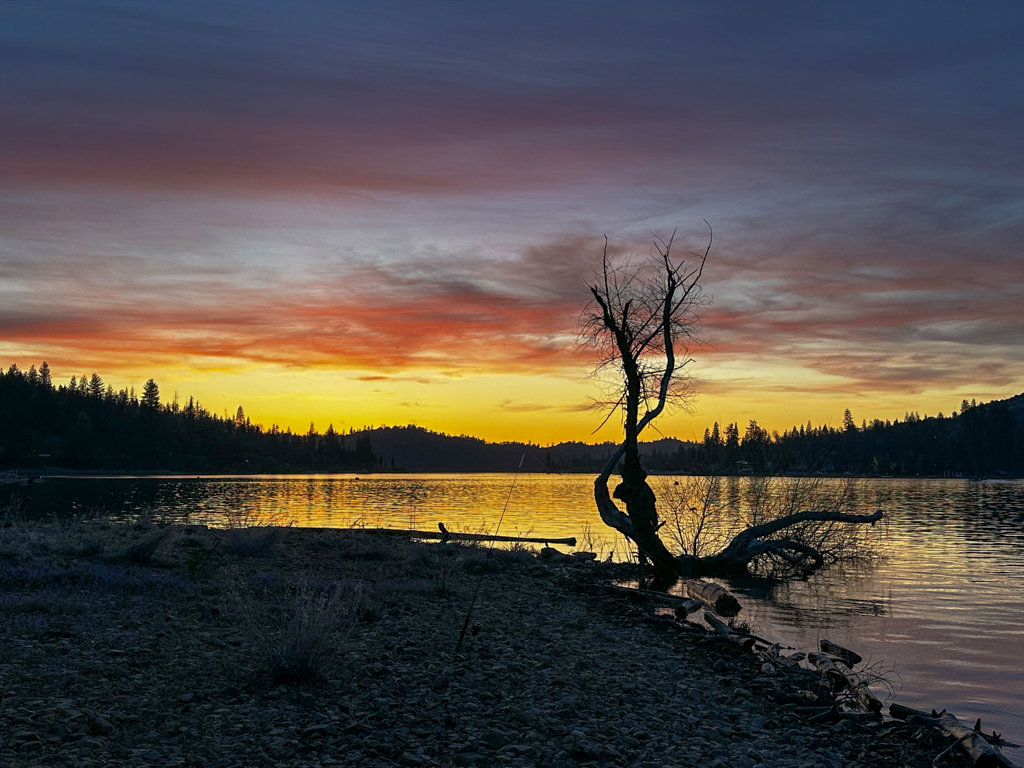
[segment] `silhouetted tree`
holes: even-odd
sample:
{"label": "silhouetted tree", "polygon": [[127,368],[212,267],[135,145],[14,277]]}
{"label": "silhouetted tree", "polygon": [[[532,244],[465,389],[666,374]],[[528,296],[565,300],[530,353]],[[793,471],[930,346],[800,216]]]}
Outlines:
{"label": "silhouetted tree", "polygon": [[154,379],[150,378],[144,385],[142,398],[139,404],[143,407],[154,411],[158,409],[160,405],[160,397],[159,388]]}
{"label": "silhouetted tree", "polygon": [[[820,550],[796,538],[784,536],[788,529],[824,522],[872,523],[882,515],[851,515],[833,510],[807,510],[752,525],[734,536],[720,552],[704,557],[675,557],[661,540],[656,498],[641,464],[638,436],[670,403],[685,406],[690,395],[690,380],[684,374],[691,344],[698,340],[699,312],[708,302],[700,284],[711,243],[690,267],[671,256],[672,237],[667,242],[656,238],[650,258],[639,265],[628,260],[613,263],[609,258],[606,240],[600,273],[589,287],[593,299],[582,312],[579,343],[594,353],[597,377],[607,385],[604,406],[622,418],[624,439],[594,482],[595,501],[602,521],[635,542],[642,560],[650,559],[661,576],[714,574],[723,575],[744,572],[751,560],[769,555],[791,564],[810,562],[817,566],[826,562]],[[621,460],[622,479],[613,496],[625,503],[625,514],[612,500],[606,483]],[[726,449],[733,460],[739,447],[739,428],[734,422],[726,429]],[[762,442],[767,436],[753,420],[748,431],[753,441]]]}
{"label": "silhouetted tree", "polygon": [[843,428],[845,432],[852,433],[857,431],[857,427],[853,418],[851,411],[847,408],[844,412],[843,419]]}
{"label": "silhouetted tree", "polygon": [[[697,339],[700,309],[709,302],[699,282],[712,244],[689,266],[671,255],[674,234],[667,242],[657,237],[650,258],[638,264],[628,260],[613,262],[609,257],[606,239],[601,270],[589,287],[593,300],[582,313],[579,343],[593,352],[596,362],[596,375],[608,385],[605,406],[622,417],[624,439],[595,481],[595,501],[603,521],[635,542],[642,557],[651,559],[660,571],[676,573],[676,560],[658,536],[659,523],[655,498],[640,460],[638,439],[643,430],[671,404],[685,406],[690,395],[690,381],[684,370],[690,364],[689,345]],[[623,513],[610,498],[607,482],[621,459],[623,476],[613,495],[624,503],[627,511]]]}

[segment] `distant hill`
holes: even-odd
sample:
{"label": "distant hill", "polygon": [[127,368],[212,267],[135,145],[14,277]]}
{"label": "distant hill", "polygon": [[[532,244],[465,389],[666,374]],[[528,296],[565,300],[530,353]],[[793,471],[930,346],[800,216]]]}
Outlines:
{"label": "distant hill", "polygon": [[1024,393],[1022,393],[1002,401],[1005,404],[1018,420],[1024,420]]}
{"label": "distant hill", "polygon": [[[569,442],[543,447],[537,444],[516,442],[490,443],[476,437],[447,435],[412,425],[397,427],[384,427],[356,432],[354,438],[368,437],[374,453],[383,460],[383,466],[411,472],[514,472],[519,465],[524,454],[523,472],[564,471],[590,472],[599,470],[618,446],[613,443],[588,444],[580,442]],[[670,438],[641,444],[641,450],[650,469],[657,469],[663,464],[694,448],[694,444]]]}

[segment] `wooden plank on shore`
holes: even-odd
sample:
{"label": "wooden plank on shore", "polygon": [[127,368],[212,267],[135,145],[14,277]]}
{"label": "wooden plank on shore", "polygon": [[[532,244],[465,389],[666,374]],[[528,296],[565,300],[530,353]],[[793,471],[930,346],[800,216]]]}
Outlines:
{"label": "wooden plank on shore", "polygon": [[422,539],[456,541],[487,541],[533,543],[542,544],[556,544],[572,547],[576,546],[576,537],[550,538],[509,536],[475,533],[464,533],[432,531],[425,531],[406,529],[380,528],[346,528],[334,530],[352,533],[360,533],[370,535],[391,536],[415,539]]}

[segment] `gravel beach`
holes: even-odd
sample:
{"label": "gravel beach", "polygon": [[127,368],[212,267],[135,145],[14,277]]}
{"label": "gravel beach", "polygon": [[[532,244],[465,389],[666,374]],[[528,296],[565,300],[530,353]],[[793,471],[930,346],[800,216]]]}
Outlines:
{"label": "gravel beach", "polygon": [[[914,742],[906,726],[869,734],[853,723],[811,725],[778,700],[778,683],[752,659],[698,627],[621,597],[593,594],[614,566],[542,562],[526,551],[495,550],[489,560],[482,548],[420,543],[355,533],[298,529],[211,530],[198,526],[135,526],[94,521],[72,524],[14,522],[0,529],[0,765],[7,766],[551,766],[668,766],[807,767],[930,765],[936,749]],[[286,639],[296,631],[315,646],[306,681],[282,684],[289,673],[271,653],[299,653]],[[456,640],[482,572],[480,592],[463,648],[456,652]],[[296,625],[297,611],[313,626]]]}

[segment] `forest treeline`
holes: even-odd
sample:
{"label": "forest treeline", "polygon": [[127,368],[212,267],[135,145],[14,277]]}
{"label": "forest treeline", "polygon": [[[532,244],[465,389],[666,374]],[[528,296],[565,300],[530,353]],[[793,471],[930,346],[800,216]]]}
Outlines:
{"label": "forest treeline", "polygon": [[340,434],[331,427],[323,433],[296,434],[273,425],[269,429],[251,422],[240,405],[233,417],[214,415],[190,397],[186,403],[162,402],[158,384],[151,378],[137,395],[133,388],[117,390],[105,384],[99,375],[74,377],[66,384],[55,385],[46,362],[25,372],[13,365],[0,373],[0,468],[28,468],[52,466],[80,469],[159,470],[190,472],[253,472],[362,471],[383,468],[383,459],[374,453],[368,434]]}
{"label": "forest treeline", "polygon": [[963,400],[958,411],[925,418],[914,412],[906,413],[903,420],[863,420],[859,426],[848,408],[839,427],[814,426],[810,423],[780,433],[764,430],[752,419],[741,433],[738,423],[729,424],[722,430],[717,423],[705,432],[703,439],[677,469],[718,468],[730,474],[761,473],[843,473],[886,476],[1019,476],[1024,474],[1024,395],[982,404]]}
{"label": "forest treeline", "polygon": [[[515,442],[491,443],[468,436],[451,436],[413,426],[337,431],[331,426],[321,434],[312,426],[303,434],[252,423],[240,405],[234,415],[214,415],[190,397],[184,404],[163,401],[157,383],[151,378],[137,395],[132,388],[116,390],[95,374],[55,385],[46,362],[38,368],[0,370],[0,467],[28,469],[50,466],[78,469],[161,470],[188,472],[330,472],[403,470],[421,472],[514,472],[524,455],[523,471],[597,472],[617,445],[568,442],[546,447]],[[738,424],[712,425],[697,443],[668,438],[640,444],[645,466],[655,472],[746,474],[761,473],[968,476],[1024,475],[1024,394],[984,404],[964,401],[956,413],[927,418],[908,412],[902,420],[857,423],[848,410],[840,427],[804,425],[779,433],[766,431],[752,419],[742,430]]]}

